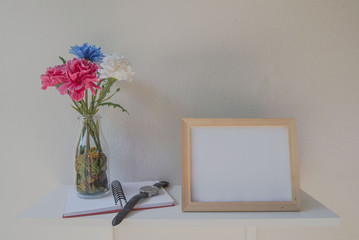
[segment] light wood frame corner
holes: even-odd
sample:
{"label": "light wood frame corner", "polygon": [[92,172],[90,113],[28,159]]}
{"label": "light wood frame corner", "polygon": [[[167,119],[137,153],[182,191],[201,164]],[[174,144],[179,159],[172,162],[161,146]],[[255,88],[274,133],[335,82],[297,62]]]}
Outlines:
{"label": "light wood frame corner", "polygon": [[[296,126],[295,119],[291,118],[259,119],[243,119],[213,118],[183,118],[181,124],[181,147],[182,169],[182,211],[299,211],[301,206],[300,195],[299,172],[297,154]],[[288,138],[290,170],[291,201],[268,201],[230,202],[198,202],[192,201],[191,190],[191,127],[205,127],[242,126],[258,127],[262,126],[277,127],[275,126],[286,127],[288,130]]]}

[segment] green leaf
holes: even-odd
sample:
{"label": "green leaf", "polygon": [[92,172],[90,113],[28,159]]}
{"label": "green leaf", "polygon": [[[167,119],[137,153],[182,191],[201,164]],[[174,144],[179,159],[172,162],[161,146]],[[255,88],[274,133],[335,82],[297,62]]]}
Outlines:
{"label": "green leaf", "polygon": [[78,102],[80,105],[79,109],[83,112],[81,113],[88,113],[87,107],[84,101],[85,100],[82,100]]}
{"label": "green leaf", "polygon": [[119,108],[123,111],[121,112],[127,112],[125,113],[129,114],[127,110],[122,107],[121,105],[110,102],[103,102],[105,103],[101,103],[100,106],[106,106],[110,107],[111,106],[115,108]]}
{"label": "green leaf", "polygon": [[108,78],[108,80],[111,85],[117,81],[117,80],[118,79],[114,78],[110,77],[112,78]]}
{"label": "green leaf", "polygon": [[110,89],[114,82],[110,81],[106,81],[102,88],[102,90],[100,90],[99,101],[100,103],[103,100],[110,90]]}
{"label": "green leaf", "polygon": [[67,63],[66,62],[65,59],[60,56],[59,57],[63,64]]}
{"label": "green leaf", "polygon": [[71,107],[81,114],[80,110],[74,106],[72,104]]}
{"label": "green leaf", "polygon": [[80,107],[78,103],[76,101],[72,100],[72,101],[75,106],[70,105],[72,106],[72,107],[82,115],[83,112],[82,112]]}

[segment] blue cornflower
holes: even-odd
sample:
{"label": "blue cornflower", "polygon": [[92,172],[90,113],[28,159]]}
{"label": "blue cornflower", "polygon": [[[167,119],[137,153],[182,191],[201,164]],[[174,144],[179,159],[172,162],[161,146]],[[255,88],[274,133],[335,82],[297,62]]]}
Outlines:
{"label": "blue cornflower", "polygon": [[76,55],[79,58],[83,58],[90,61],[95,62],[102,62],[102,60],[104,57],[103,53],[101,52],[101,48],[96,46],[97,45],[90,45],[87,43],[85,43],[81,46],[75,46],[71,47],[69,53]]}

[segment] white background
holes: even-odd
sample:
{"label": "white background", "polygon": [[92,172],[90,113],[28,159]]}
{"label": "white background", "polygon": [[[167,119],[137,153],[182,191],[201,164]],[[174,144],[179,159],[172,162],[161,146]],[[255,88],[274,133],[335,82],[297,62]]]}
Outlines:
{"label": "white background", "polygon": [[191,193],[192,201],[201,202],[262,201],[292,201],[291,187],[288,137],[288,129],[284,127],[191,127]]}
{"label": "white background", "polygon": [[[73,178],[73,147],[77,137],[78,125],[75,111],[70,108],[70,100],[51,89],[42,92],[39,75],[48,67],[59,63],[58,54],[67,59],[73,56],[67,53],[70,46],[87,42],[100,45],[105,53],[119,52],[132,60],[136,76],[132,83],[121,83],[120,95],[114,99],[128,109],[130,116],[108,108],[102,112],[106,135],[115,165],[112,175],[121,180],[145,180],[161,178],[180,184],[180,121],[182,117],[297,118],[297,127],[301,188],[343,217],[342,226],[334,228],[278,229],[259,229],[258,239],[358,239],[359,233],[359,173],[359,67],[359,2],[347,0],[258,0],[224,1],[220,0],[146,1],[45,0],[24,1],[0,0],[0,64],[1,76],[0,95],[1,201],[0,239],[17,239],[26,238],[48,239],[56,229],[47,230],[17,223],[14,216],[56,186],[71,183]],[[43,230],[39,237],[38,228]],[[63,236],[57,232],[59,240]]]}

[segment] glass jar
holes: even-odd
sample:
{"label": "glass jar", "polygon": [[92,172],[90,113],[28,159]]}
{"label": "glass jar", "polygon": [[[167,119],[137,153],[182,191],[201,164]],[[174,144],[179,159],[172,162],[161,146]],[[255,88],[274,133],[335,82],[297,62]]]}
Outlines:
{"label": "glass jar", "polygon": [[80,130],[78,142],[76,147],[75,162],[75,188],[76,188],[78,197],[83,198],[99,198],[108,194],[110,190],[109,185],[110,181],[109,176],[108,156],[109,157],[107,144],[103,136],[100,124],[101,117],[98,115],[85,115],[78,117],[80,124]]}

